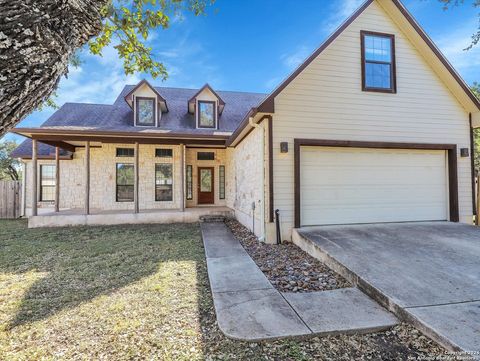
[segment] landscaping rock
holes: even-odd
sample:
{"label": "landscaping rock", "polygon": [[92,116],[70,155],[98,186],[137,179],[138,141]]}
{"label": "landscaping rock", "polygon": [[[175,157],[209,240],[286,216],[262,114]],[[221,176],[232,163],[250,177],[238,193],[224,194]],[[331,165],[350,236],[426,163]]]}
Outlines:
{"label": "landscaping rock", "polygon": [[278,245],[259,242],[255,235],[237,221],[229,218],[225,223],[231,230],[234,235],[240,242],[248,253],[275,288],[282,292],[306,292],[330,290],[348,287],[352,287],[349,282],[326,266],[321,262],[307,254],[295,245],[291,243],[285,243]]}

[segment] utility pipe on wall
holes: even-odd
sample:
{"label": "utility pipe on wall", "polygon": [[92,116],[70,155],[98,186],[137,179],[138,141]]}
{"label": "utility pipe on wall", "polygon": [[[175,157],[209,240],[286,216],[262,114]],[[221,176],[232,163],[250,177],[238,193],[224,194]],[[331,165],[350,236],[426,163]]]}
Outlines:
{"label": "utility pipe on wall", "polygon": [[[260,198],[261,206],[260,216],[261,222],[261,235],[259,238],[260,242],[265,240],[265,168],[266,170],[265,163],[265,128],[254,122],[254,118],[250,116],[249,121],[249,125],[255,128],[261,129],[261,149],[262,149],[261,153],[262,155],[261,159],[263,170],[263,174],[261,178],[261,200]],[[255,217],[255,211],[252,216]]]}

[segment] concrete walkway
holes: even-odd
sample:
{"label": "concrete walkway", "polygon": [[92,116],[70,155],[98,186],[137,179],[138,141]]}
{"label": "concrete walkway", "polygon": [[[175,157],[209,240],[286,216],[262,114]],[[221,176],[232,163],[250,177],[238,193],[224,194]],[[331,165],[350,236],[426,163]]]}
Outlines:
{"label": "concrete walkway", "polygon": [[219,327],[226,336],[234,339],[252,341],[298,336],[318,335],[342,333],[366,333],[390,328],[397,323],[396,318],[373,301],[356,288],[351,288],[328,291],[305,293],[280,293],[271,284],[223,222],[201,223],[201,227],[207,262],[208,273]]}
{"label": "concrete walkway", "polygon": [[337,226],[307,227],[294,231],[294,242],[313,256],[320,259],[359,287],[401,318],[409,321],[426,334],[449,349],[457,351],[480,351],[480,229],[469,225],[446,222],[419,222],[411,223],[373,224]]}

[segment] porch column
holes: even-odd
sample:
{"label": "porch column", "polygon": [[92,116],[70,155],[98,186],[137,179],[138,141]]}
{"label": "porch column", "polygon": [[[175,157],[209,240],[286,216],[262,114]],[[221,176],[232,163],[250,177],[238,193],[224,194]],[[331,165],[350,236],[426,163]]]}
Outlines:
{"label": "porch column", "polygon": [[59,152],[59,148],[57,145],[55,148],[55,200],[55,212],[59,212],[59,208],[60,198],[59,199],[60,193],[60,169]]}
{"label": "porch column", "polygon": [[181,191],[182,189],[181,196],[181,211],[184,212],[185,210],[185,160],[185,146],[184,144],[180,144],[181,152],[181,179]]}
{"label": "porch column", "polygon": [[32,216],[37,216],[38,212],[37,211],[37,141],[36,139],[32,139],[32,197],[31,202],[32,212]]}
{"label": "porch column", "polygon": [[85,200],[84,207],[85,205],[85,210],[84,210],[86,215],[90,214],[90,205],[89,201],[90,195],[90,142],[86,140],[85,145]]}
{"label": "porch column", "polygon": [[135,141],[134,154],[134,213],[139,213],[139,143]]}

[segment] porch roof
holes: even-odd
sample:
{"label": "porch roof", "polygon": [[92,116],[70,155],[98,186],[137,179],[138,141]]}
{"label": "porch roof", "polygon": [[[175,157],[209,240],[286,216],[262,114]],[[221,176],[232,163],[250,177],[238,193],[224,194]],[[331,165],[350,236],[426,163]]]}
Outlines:
{"label": "porch roof", "polygon": [[[225,108],[218,120],[219,129],[197,129],[194,115],[188,113],[187,101],[198,91],[194,89],[154,87],[155,91],[162,95],[168,105],[169,113],[163,113],[158,127],[135,127],[133,123],[133,111],[125,101],[125,97],[135,86],[127,84],[112,105],[100,104],[72,103],[66,103],[38,128],[15,128],[12,132],[43,141],[48,141],[51,146],[59,146],[68,151],[74,151],[74,145],[80,146],[77,141],[92,140],[93,137],[103,137],[104,142],[122,137],[129,142],[139,141],[140,143],[151,142],[155,138],[163,142],[167,139],[174,139],[177,143],[179,138],[188,139],[204,139],[208,138],[214,140],[213,145],[225,144],[224,140],[237,128],[247,112],[263,98],[266,94],[228,91],[217,91],[225,103]],[[31,141],[27,140],[11,154],[21,158],[31,156]],[[45,156],[53,152],[53,148],[41,147],[39,156]]]}
{"label": "porch roof", "polygon": [[73,153],[77,147],[84,147],[87,140],[94,145],[99,145],[102,143],[116,143],[123,144],[127,143],[152,144],[184,144],[188,146],[206,146],[225,147],[230,134],[216,134],[208,135],[198,134],[194,135],[182,133],[160,132],[103,132],[87,130],[77,131],[55,128],[16,128],[13,132],[24,136],[30,138],[21,143],[11,154],[12,157],[28,159],[32,157],[32,139],[38,140],[37,156],[41,159],[47,159],[52,158],[55,151],[54,147],[58,146],[61,150],[60,155],[62,159],[71,159]]}

